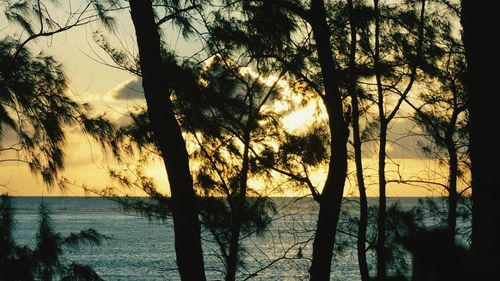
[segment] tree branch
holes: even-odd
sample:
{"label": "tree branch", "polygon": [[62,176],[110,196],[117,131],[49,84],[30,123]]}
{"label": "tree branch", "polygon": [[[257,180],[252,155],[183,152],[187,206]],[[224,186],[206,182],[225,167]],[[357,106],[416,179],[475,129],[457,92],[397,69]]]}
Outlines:
{"label": "tree branch", "polygon": [[157,28],[158,27],[164,23],[168,22],[168,21],[173,19],[179,15],[185,12],[195,9],[199,7],[199,5],[193,5],[188,7],[174,11],[173,13],[166,16],[160,19],[156,24]]}

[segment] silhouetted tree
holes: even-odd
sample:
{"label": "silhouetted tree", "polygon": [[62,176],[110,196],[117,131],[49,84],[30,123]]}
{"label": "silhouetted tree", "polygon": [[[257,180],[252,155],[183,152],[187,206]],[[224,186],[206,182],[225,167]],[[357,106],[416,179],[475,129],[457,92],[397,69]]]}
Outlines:
{"label": "silhouetted tree", "polygon": [[14,136],[14,141],[7,142],[8,147],[2,147],[2,152],[7,154],[0,162],[17,161],[27,163],[32,172],[41,175],[44,182],[48,184],[54,184],[60,171],[64,168],[64,153],[63,148],[66,138],[65,127],[79,125],[83,132],[91,136],[103,144],[113,147],[110,137],[115,128],[102,116],[91,117],[91,107],[87,104],[80,104],[68,96],[67,81],[60,64],[53,57],[41,55],[34,56],[25,47],[21,47],[19,43],[10,38],[0,40],[0,61],[2,62],[0,70],[0,87],[2,94],[0,101],[0,138],[7,135]]}
{"label": "silhouetted tree", "polygon": [[467,78],[466,82],[468,107],[470,119],[470,153],[471,161],[473,214],[472,235],[472,249],[474,254],[481,258],[489,259],[498,265],[500,261],[500,229],[496,226],[500,220],[500,210],[494,207],[500,195],[500,191],[495,166],[490,161],[499,157],[500,153],[497,143],[490,130],[485,129],[486,124],[491,124],[491,120],[497,120],[497,107],[488,97],[493,96],[496,90],[491,82],[496,80],[495,71],[488,71],[489,67],[498,64],[498,54],[492,46],[483,40],[482,34],[491,30],[492,24],[496,16],[494,12],[486,7],[478,5],[468,0],[461,0],[461,22],[463,30],[462,35],[466,53],[467,67]]}
{"label": "silhouetted tree", "polygon": [[[259,170],[255,164],[255,150],[265,146],[265,142],[271,142],[276,115],[271,111],[264,109],[280,95],[278,84],[279,78],[269,88],[258,73],[254,78],[251,73],[241,74],[242,69],[221,57],[215,55],[214,60],[200,76],[206,84],[200,104],[199,115],[194,122],[185,122],[199,145],[197,155],[203,168],[196,171],[197,184],[202,190],[205,196],[223,196],[227,201],[227,207],[212,205],[218,200],[213,197],[202,211],[203,222],[211,231],[225,260],[226,280],[235,280],[240,258],[240,236],[246,236],[254,232],[262,233],[271,220],[269,214],[273,214],[274,204],[248,183],[250,179],[265,176],[265,180],[270,180],[269,174],[263,170]],[[229,224],[224,224],[224,216]],[[213,212],[217,209],[223,213]],[[202,136],[197,136],[198,131]]]}
{"label": "silhouetted tree", "polygon": [[172,73],[176,68],[168,69],[163,72],[158,70],[162,69],[161,42],[152,2],[146,1],[131,0],[129,4],[133,23],[135,28],[137,41],[143,86],[147,104],[147,108],[152,130],[158,145],[167,170],[171,194],[170,205],[174,224],[176,255],[179,272],[182,280],[205,280],[203,256],[200,238],[200,228],[193,184],[189,166],[189,157],[179,124],[174,113],[172,102],[170,97],[176,81],[172,80]]}
{"label": "silhouetted tree", "polygon": [[[330,142],[330,158],[326,180],[323,190],[315,198],[320,205],[316,235],[313,245],[313,257],[310,272],[312,280],[325,280],[329,277],[337,224],[341,205],[347,169],[347,155],[348,121],[344,117],[342,98],[340,90],[340,69],[332,51],[332,33],[328,23],[328,16],[324,1],[318,0],[312,0],[309,7],[296,1],[247,1],[243,3],[245,14],[242,20],[231,19],[227,20],[222,17],[224,13],[219,13],[218,24],[218,30],[214,30],[217,36],[231,40],[224,46],[234,50],[236,46],[244,46],[254,56],[266,58],[280,62],[283,67],[307,83],[321,99],[329,116]],[[303,75],[304,68],[309,66],[303,63],[309,55],[314,64],[314,70],[318,70],[314,83],[307,75]],[[304,39],[300,46],[293,46],[291,35],[297,28],[301,28],[304,36],[299,36],[299,41]],[[301,45],[313,41],[315,45]],[[276,27],[271,29],[271,25]]]}
{"label": "silhouetted tree", "polygon": [[[429,92],[423,93],[420,97],[419,101],[424,103],[417,108],[412,104],[416,111],[414,120],[424,128],[433,144],[435,144],[436,150],[433,155],[432,147],[424,146],[424,148],[432,156],[445,160],[448,167],[448,182],[446,188],[448,195],[448,219],[447,217],[448,230],[450,237],[455,237],[457,221],[457,206],[459,202],[459,198],[467,189],[463,190],[459,190],[458,182],[463,174],[467,175],[466,166],[460,164],[464,162],[467,166],[468,158],[468,134],[465,97],[465,90],[463,86],[463,80],[465,72],[465,63],[464,58],[456,55],[451,54],[447,56],[444,69],[440,69],[437,75],[440,85],[438,89],[433,89],[429,86]],[[439,150],[445,149],[447,156],[441,156]]]}
{"label": "silhouetted tree", "polygon": [[[262,180],[270,183],[274,180],[270,168],[262,163],[268,160],[259,151],[268,151],[279,139],[279,118],[273,109],[273,103],[283,95],[281,87],[277,85],[280,81],[279,77],[269,84],[269,79],[258,73],[237,65],[232,61],[215,54],[207,63],[197,68],[185,69],[186,72],[192,71],[192,80],[199,82],[199,92],[195,95],[186,94],[179,91],[175,92],[174,108],[185,136],[191,144],[190,157],[197,167],[191,169],[195,179],[194,185],[198,198],[199,209],[202,226],[211,232],[212,239],[219,249],[216,255],[220,257],[225,267],[226,280],[234,280],[244,258],[241,240],[254,234],[263,234],[276,211],[274,202],[265,196],[267,192],[273,192],[273,184],[268,184],[264,187],[252,188],[251,180]],[[117,138],[126,151],[137,148],[140,152],[159,155],[159,147],[151,132],[151,125],[145,113],[132,114],[132,124],[122,127],[118,132]],[[113,171],[111,175],[124,185],[138,187],[151,196],[157,203],[157,210],[152,206],[142,201],[114,199],[120,201],[126,208],[136,211],[150,218],[155,217],[163,220],[162,215],[171,215],[168,210],[169,200],[157,192],[150,180],[142,176],[139,170],[137,176],[138,180],[128,180],[125,174]],[[165,202],[166,212],[162,212],[163,208],[160,202]]]}
{"label": "silhouetted tree", "polygon": [[69,281],[73,280],[90,281],[103,281],[99,276],[91,267],[73,262],[68,264],[62,259],[66,249],[78,249],[83,246],[88,245],[92,245],[99,246],[103,241],[110,238],[100,234],[93,229],[84,230],[78,233],[71,233],[65,237],[54,231],[49,213],[48,207],[42,203],[40,204],[39,213],[40,220],[36,237],[35,246],[32,250],[27,246],[19,246],[15,243],[15,239],[12,234],[14,229],[14,211],[12,207],[11,199],[8,195],[3,194],[0,199],[0,269],[0,280],[10,281],[19,280],[35,280],[50,281],[54,280]]}
{"label": "silhouetted tree", "polygon": [[313,246],[313,258],[310,271],[311,275],[311,280],[325,280],[329,279],[330,270],[336,231],[343,194],[344,186],[347,173],[347,139],[349,134],[348,125],[348,120],[344,119],[344,115],[342,101],[342,97],[340,92],[339,81],[335,59],[332,54],[331,35],[327,20],[327,16],[323,0],[312,0],[308,19],[312,29],[319,63],[321,67],[321,71],[325,93],[322,97],[325,106],[329,117],[329,125],[331,137],[331,153],[327,177],[319,202],[320,206],[316,234]]}
{"label": "silhouetted tree", "polygon": [[83,132],[96,140],[104,146],[115,148],[111,138],[114,131],[113,125],[102,115],[93,115],[90,104],[82,104],[69,97],[68,82],[61,65],[57,60],[50,56],[40,53],[36,55],[30,52],[28,44],[40,38],[50,36],[91,22],[98,18],[94,16],[87,16],[88,7],[78,12],[68,14],[69,19],[63,24],[58,23],[50,14],[48,7],[41,1],[23,1],[18,3],[2,2],[6,18],[21,28],[26,36],[12,37],[7,37],[0,39],[0,90],[2,94],[0,98],[0,140],[9,139],[0,146],[0,151],[4,156],[0,162],[16,161],[26,163],[33,173],[40,175],[45,183],[49,185],[56,183],[59,173],[64,167],[64,153],[63,149],[66,139],[65,127],[74,126],[79,126]]}
{"label": "silhouetted tree", "polygon": [[[241,112],[241,109],[239,113],[236,109],[233,113],[232,112],[228,110],[234,107],[234,105],[230,104],[226,105],[226,107],[223,103],[222,105],[217,105],[220,107],[215,110],[214,109],[215,107],[211,108],[212,112],[216,112],[216,113],[220,115],[215,119],[214,120],[220,120],[218,121],[219,123],[221,119],[222,120],[227,123],[223,126],[221,126],[221,128],[225,128],[225,130],[231,132],[229,133],[234,134],[234,132],[237,132],[242,129],[247,128],[241,132],[239,136],[235,136],[240,139],[239,141],[243,142],[243,147],[246,148],[244,147],[250,148],[244,143],[246,143],[245,139],[245,135],[252,134],[254,134],[253,130],[255,130],[253,123],[257,121],[261,122],[260,117],[261,119],[260,114],[258,110],[249,114],[245,111]],[[127,66],[131,64],[125,63],[124,63],[122,59],[121,52],[111,47],[106,43],[101,42],[101,46],[109,53],[110,53],[115,62],[122,66],[122,68],[126,69],[130,69],[132,68]],[[252,86],[247,85],[247,87],[251,89],[252,90],[248,93],[247,93],[246,97],[244,96],[246,100],[251,100],[250,96],[254,95],[259,92],[257,89],[262,86],[259,86],[259,83],[255,83],[259,80],[255,80],[255,82],[252,82]],[[189,110],[184,113],[185,117],[184,116],[182,112],[182,110],[181,110],[177,112],[178,116],[179,119],[182,120],[181,123],[187,123],[184,121],[188,121],[194,117],[193,114],[193,110],[189,111]],[[211,161],[208,166],[213,166],[214,162],[218,162],[221,165],[225,167],[230,166],[228,163],[223,162],[228,160],[224,158],[220,158],[218,155],[214,155],[217,157],[209,157]],[[229,81],[225,81],[230,83],[227,85],[222,85],[222,83],[213,83],[216,87],[223,88],[216,91],[226,90],[234,91],[228,86],[232,83]],[[149,141],[150,134],[146,132],[142,131],[144,138],[142,137],[137,138],[136,140],[141,141]],[[232,261],[232,264],[228,267],[229,269],[234,271],[236,267],[234,263],[235,258],[234,254],[232,256],[228,255],[228,259]],[[174,106],[182,106],[183,101],[181,96],[179,95],[177,97],[176,95]],[[260,111],[260,109],[265,102],[270,98],[266,97],[260,101],[262,104],[257,103],[250,107],[257,107]],[[244,123],[249,121],[251,126],[243,125],[239,125],[235,126],[234,121],[234,120],[239,121],[237,120],[241,119],[240,122],[244,122]],[[233,146],[229,151],[229,153],[234,153],[236,150],[233,145],[229,142],[230,143],[221,143],[225,146],[223,147],[228,146],[229,147]],[[201,145],[201,147],[208,148],[211,146],[209,142],[202,138],[204,142],[207,142],[203,145]],[[217,127],[218,126],[208,125],[205,124],[205,126],[204,130],[208,130],[211,128]],[[229,115],[234,114],[243,116],[243,118],[239,117],[240,118],[235,118]],[[201,155],[205,154],[209,154],[208,151],[203,151],[203,148],[199,154]],[[217,133],[221,133],[217,131],[222,129],[220,129],[219,127],[219,129],[215,129],[211,134]],[[257,156],[255,151],[252,151],[253,157],[254,157],[261,158],[260,156],[258,157]],[[216,95],[214,101],[221,102],[220,98],[219,97],[217,101],[217,97]],[[140,133],[142,132],[136,131],[140,134],[136,134],[132,133],[134,137],[142,134]],[[203,174],[200,178],[207,180],[207,178]],[[259,206],[261,200],[259,200],[254,203],[259,203],[254,206]],[[207,82],[208,84],[212,83],[212,79],[208,79]],[[152,194],[155,192],[150,192],[149,186],[147,189],[148,193]],[[233,205],[237,206],[241,204],[241,203],[237,204],[233,204],[229,203],[229,206]],[[231,244],[235,245],[237,240],[237,239],[233,239],[234,242]],[[242,216],[236,215],[237,216],[232,215],[237,219]],[[230,186],[231,184],[223,183],[222,185]],[[245,153],[241,153],[244,155],[251,152],[248,148],[249,151]],[[249,167],[242,169],[242,172],[248,169]],[[192,133],[196,138],[196,131]],[[236,253],[238,252],[237,251],[231,251],[229,252]],[[215,178],[219,179],[219,175],[218,174]],[[256,109],[252,109],[248,112],[254,111]],[[230,272],[229,276],[233,275],[234,274]],[[228,130],[227,128],[233,128],[232,130]],[[177,91],[176,94],[181,94],[179,93],[181,92]],[[275,91],[271,91],[267,93],[270,94],[268,93],[272,93]],[[219,146],[214,145],[215,149]],[[144,124],[143,121],[139,121],[142,124]],[[213,181],[208,181],[209,183],[213,183]],[[237,234],[238,231],[232,231]],[[241,105],[241,101],[237,104]],[[134,117],[135,120],[137,121],[139,120]],[[214,121],[210,119],[209,119],[207,120],[210,121]],[[207,112],[211,112],[210,110],[207,110]],[[233,181],[228,181],[228,183],[230,183]],[[227,188],[227,190],[232,190],[229,188]],[[253,122],[252,119],[256,119]],[[239,129],[237,130],[233,129],[235,128]],[[143,187],[145,186],[143,185],[139,185]],[[232,195],[228,197],[233,197],[233,195]],[[230,201],[234,199],[230,198]],[[133,70],[135,68],[133,67],[132,67]],[[252,116],[250,115],[255,115],[256,116]],[[227,125],[227,124],[231,124],[232,125]],[[261,205],[264,206],[267,204]],[[229,93],[225,93],[226,95]],[[241,157],[239,156],[237,155],[237,157]],[[232,160],[228,162],[232,162]],[[225,243],[221,243],[219,244],[223,244]],[[216,77],[211,77],[214,78]],[[265,113],[268,114],[270,113]],[[233,124],[230,123],[232,122]],[[219,153],[221,152],[216,152]],[[199,181],[202,182],[204,181]],[[150,185],[145,185],[148,186]],[[237,238],[238,234],[236,237]]]}
{"label": "silhouetted tree", "polygon": [[359,209],[360,209],[357,234],[357,250],[358,262],[360,270],[360,276],[362,281],[369,281],[370,277],[366,254],[366,239],[368,223],[368,203],[367,199],[366,188],[363,171],[362,156],[362,144],[360,126],[360,99],[361,89],[357,87],[358,69],[356,61],[357,47],[357,37],[358,27],[361,23],[362,7],[355,7],[352,0],[347,0],[347,7],[350,29],[349,71],[348,91],[351,99],[352,115],[352,129],[354,154],[356,170],[356,178],[358,186],[359,196]]}
{"label": "silhouetted tree", "polygon": [[[379,198],[377,236],[377,278],[384,281],[387,275],[386,236],[386,187],[387,183],[386,176],[386,155],[387,137],[389,125],[398,112],[405,98],[409,93],[417,77],[417,70],[421,60],[424,43],[425,17],[425,1],[422,1],[419,9],[403,4],[399,4],[389,7],[374,0],[372,29],[366,29],[361,33],[360,44],[363,53],[367,54],[372,64],[374,74],[376,93],[374,98],[376,102],[378,113],[377,126],[379,130],[378,139],[378,164]],[[388,108],[390,96],[396,94],[395,102],[392,108]]]}

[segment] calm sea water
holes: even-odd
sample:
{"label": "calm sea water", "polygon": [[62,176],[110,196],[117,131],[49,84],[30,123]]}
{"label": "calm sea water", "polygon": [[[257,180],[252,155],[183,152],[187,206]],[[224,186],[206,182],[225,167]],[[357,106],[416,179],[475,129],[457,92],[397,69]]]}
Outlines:
{"label": "calm sea water", "polygon": [[[172,223],[150,223],[146,219],[123,212],[116,203],[102,198],[58,197],[45,197],[44,201],[51,211],[51,215],[56,231],[64,235],[85,229],[92,228],[105,235],[113,237],[99,246],[85,247],[77,251],[67,252],[65,259],[92,266],[105,280],[114,280],[133,281],[180,280],[175,264],[174,240]],[[276,202],[281,211],[276,217],[268,232],[264,236],[251,235],[244,240],[245,250],[244,266],[239,276],[243,281],[249,274],[258,273],[249,280],[308,280],[307,270],[309,265],[312,247],[312,241],[317,215],[317,205],[308,199],[291,203],[292,198],[278,198]],[[38,221],[38,207],[43,198],[36,197],[14,197],[13,202],[15,210],[15,239],[20,244],[33,245]],[[337,257],[332,268],[332,280],[359,281],[355,248],[345,250],[342,255]],[[202,232],[207,276],[210,281],[222,279],[219,251],[207,230]],[[403,206],[416,204],[417,199],[400,199]],[[297,258],[300,246],[303,258]]]}

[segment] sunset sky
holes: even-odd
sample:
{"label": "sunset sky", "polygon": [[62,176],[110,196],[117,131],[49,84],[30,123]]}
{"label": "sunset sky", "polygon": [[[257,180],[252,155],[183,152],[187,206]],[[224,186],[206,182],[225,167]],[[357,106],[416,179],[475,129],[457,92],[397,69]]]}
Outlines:
{"label": "sunset sky", "polygon": [[[128,109],[145,104],[141,92],[141,83],[130,73],[104,65],[101,60],[111,63],[107,56],[94,42],[92,36],[95,31],[107,32],[99,23],[92,23],[49,38],[43,38],[27,46],[35,53],[41,50],[47,54],[51,54],[63,64],[70,82],[71,93],[77,101],[92,103],[96,113],[106,113],[107,117],[118,122],[123,122]],[[68,133],[66,168],[64,175],[71,180],[92,187],[104,187],[111,184],[107,172],[107,167],[116,167],[112,156],[103,154],[99,146],[73,130]],[[441,182],[446,182],[445,171],[441,171],[437,162],[432,160],[423,160],[417,150],[416,140],[412,138],[401,139],[401,146],[389,145],[388,178],[396,178],[399,164],[399,172],[407,179],[419,177],[433,178]],[[27,196],[46,195],[84,195],[83,190],[77,187],[69,189],[63,192],[54,187],[50,192],[38,179],[32,175],[25,164],[16,162],[0,162],[0,193],[7,192],[13,195]],[[190,56],[201,48],[200,42],[192,40],[186,42],[179,33],[166,26],[168,36],[164,37],[169,46],[182,56]],[[128,14],[124,11],[118,17],[117,33],[108,35],[111,39],[118,38],[131,53],[135,53],[133,29]],[[377,196],[376,176],[377,160],[374,151],[376,145],[367,145],[364,162],[366,169],[369,196]],[[389,196],[407,196],[440,195],[439,191],[430,192],[424,189],[405,185],[390,184],[387,191]],[[314,107],[310,106],[286,118],[288,126],[292,129],[302,126],[306,122],[313,122],[311,115]],[[164,192],[167,188],[166,173],[160,161],[148,169],[148,174],[155,179]],[[410,126],[406,121],[400,121],[396,119],[393,124],[393,139],[406,135]],[[9,28],[6,20],[0,16],[0,37],[19,35],[19,28]],[[354,165],[348,170],[351,176],[346,189],[346,194],[353,194],[356,189],[354,178]],[[315,185],[321,186],[325,175],[320,171],[313,176]],[[287,196],[295,193],[286,193]]]}

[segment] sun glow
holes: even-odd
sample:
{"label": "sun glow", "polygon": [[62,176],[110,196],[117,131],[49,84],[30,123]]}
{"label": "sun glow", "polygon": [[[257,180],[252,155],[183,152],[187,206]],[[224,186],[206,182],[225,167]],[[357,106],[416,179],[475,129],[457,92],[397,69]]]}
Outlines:
{"label": "sun glow", "polygon": [[318,106],[316,102],[310,100],[305,106],[298,108],[300,109],[295,110],[288,114],[283,117],[283,124],[286,130],[293,133],[303,133],[315,123],[322,120],[323,114],[318,113]]}

